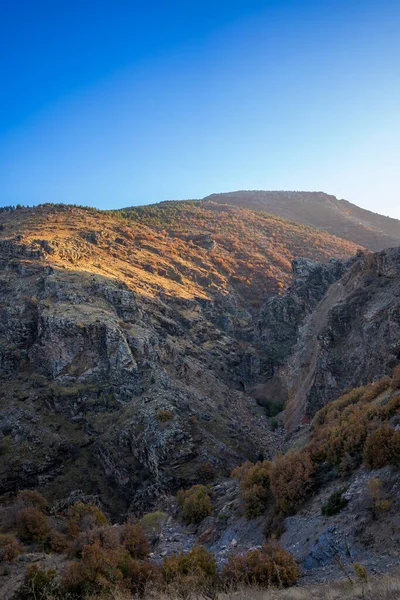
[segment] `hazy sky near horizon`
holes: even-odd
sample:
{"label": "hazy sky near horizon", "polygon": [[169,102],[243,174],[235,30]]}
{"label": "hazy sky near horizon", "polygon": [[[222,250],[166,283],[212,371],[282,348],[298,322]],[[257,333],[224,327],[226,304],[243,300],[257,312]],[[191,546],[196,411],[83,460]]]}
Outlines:
{"label": "hazy sky near horizon", "polygon": [[0,205],[66,202],[112,208],[171,199],[199,198],[211,193],[244,189],[322,190],[377,212],[400,218],[400,2],[396,0],[200,0],[187,1],[115,0],[23,0],[2,3],[0,11]]}

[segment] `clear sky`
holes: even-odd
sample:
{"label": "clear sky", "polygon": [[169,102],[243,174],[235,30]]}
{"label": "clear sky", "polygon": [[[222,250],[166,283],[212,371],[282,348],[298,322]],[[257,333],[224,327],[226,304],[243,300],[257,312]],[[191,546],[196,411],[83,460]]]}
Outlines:
{"label": "clear sky", "polygon": [[67,202],[110,208],[170,199],[200,198],[210,193],[243,189],[323,190],[375,211],[400,218],[400,0],[46,0],[3,0],[0,4],[0,204]]}

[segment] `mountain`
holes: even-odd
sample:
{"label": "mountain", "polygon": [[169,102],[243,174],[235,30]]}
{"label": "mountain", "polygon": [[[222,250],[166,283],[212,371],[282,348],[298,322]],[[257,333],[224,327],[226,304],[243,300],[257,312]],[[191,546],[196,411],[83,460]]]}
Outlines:
{"label": "mountain", "polygon": [[[54,576],[36,569],[57,568],[63,589],[42,597],[59,598],[66,592],[83,599],[88,589],[105,598],[118,580],[135,595],[151,577],[168,584],[168,568],[187,568],[189,557],[164,558],[185,550],[213,569],[203,593],[215,596],[226,564],[232,569],[228,585],[234,582],[238,570],[257,562],[264,583],[278,570],[277,582],[322,582],[347,575],[349,579],[387,570],[399,564],[400,368],[400,251],[397,247],[373,253],[343,238],[262,212],[206,200],[164,203],[113,211],[58,205],[3,210],[0,214],[0,554],[12,564],[2,572],[3,598],[31,598],[37,582]],[[173,581],[182,597],[194,588],[190,570],[188,580]]]}
{"label": "mountain", "polygon": [[211,202],[239,206],[258,211],[266,212],[286,219],[314,227],[375,251],[400,245],[400,221],[389,217],[383,216],[361,208],[345,200],[339,200],[334,196],[322,192],[276,191],[237,191],[228,193],[213,194],[204,198],[203,202]]}
{"label": "mountain", "polygon": [[300,254],[320,260],[352,256],[357,246],[310,228],[236,207],[191,203],[170,203],[113,213],[63,206],[24,208],[0,214],[0,336],[2,460],[0,470],[1,492],[39,485],[51,499],[65,497],[72,488],[98,495],[113,514],[152,503],[162,492],[191,484],[204,464],[211,462],[224,474],[245,459],[272,455],[281,444],[282,435],[271,430],[270,421],[248,392],[264,368],[264,353],[254,342],[254,329],[260,304],[290,283],[292,258]]}

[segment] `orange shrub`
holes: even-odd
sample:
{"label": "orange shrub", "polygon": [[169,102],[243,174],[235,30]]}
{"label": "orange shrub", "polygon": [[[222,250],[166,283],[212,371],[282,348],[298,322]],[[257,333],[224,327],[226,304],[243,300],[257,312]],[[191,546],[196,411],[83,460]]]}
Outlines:
{"label": "orange shrub", "polygon": [[149,554],[150,550],[149,544],[147,538],[143,529],[140,525],[136,524],[129,524],[129,523],[124,526],[122,537],[124,546],[133,559],[143,559]]}
{"label": "orange shrub", "polygon": [[0,534],[0,561],[11,562],[17,558],[20,554],[24,552],[24,548],[23,544],[11,535],[4,534]]}
{"label": "orange shrub", "polygon": [[44,496],[38,491],[33,489],[34,490],[22,490],[18,492],[17,499],[21,501],[25,507],[32,506],[40,510],[45,511],[48,506],[48,502]]}
{"label": "orange shrub", "polygon": [[393,371],[391,384],[393,389],[397,389],[400,388],[400,365],[398,365]]}
{"label": "orange shrub", "polygon": [[69,544],[66,536],[62,533],[56,530],[52,530],[49,535],[50,548],[53,552],[62,554],[68,550]]}
{"label": "orange shrub", "polygon": [[120,549],[122,545],[122,540],[123,526],[114,526],[112,527],[98,527],[88,530],[79,532],[79,533],[69,545],[69,557],[81,557],[83,549],[86,546],[98,542],[103,547],[107,549]]}
{"label": "orange shrub", "polygon": [[304,452],[290,452],[285,455],[277,455],[272,462],[270,476],[270,483],[276,504],[284,513],[289,513],[306,499],[310,495],[312,482],[312,476],[314,472],[314,466],[311,460],[309,453]]}
{"label": "orange shrub", "polygon": [[164,423],[169,421],[173,419],[174,416],[172,411],[168,410],[161,410],[161,409],[157,411],[156,416],[157,420],[160,422]]}
{"label": "orange shrub", "polygon": [[325,439],[324,444],[327,458],[333,465],[340,465],[343,459],[346,455],[353,456],[357,455],[361,456],[367,433],[367,421],[365,411],[361,406],[356,406],[351,412],[345,413],[337,420],[337,424],[333,425],[325,430]]}
{"label": "orange shrub", "polygon": [[127,587],[133,595],[141,597],[151,590],[160,587],[162,579],[161,574],[161,570],[159,566],[149,562],[140,562],[132,559],[127,562],[121,561],[119,566],[124,576],[124,587]]}
{"label": "orange shrub", "polygon": [[253,467],[254,463],[247,461],[240,465],[233,470],[231,474],[231,478],[237,480],[242,485],[246,480],[250,471]]}
{"label": "orange shrub", "polygon": [[243,505],[246,517],[250,519],[262,515],[271,501],[270,486],[270,475],[271,465],[270,461],[265,460],[254,464],[248,461],[238,467],[232,472],[231,477],[237,479],[240,483],[242,494]]}
{"label": "orange shrub", "polygon": [[389,376],[384,376],[379,380],[366,386],[363,394],[361,398],[361,402],[370,402],[379,396],[383,392],[387,390],[392,384],[392,380]]}
{"label": "orange shrub", "polygon": [[366,441],[363,457],[365,464],[372,469],[377,469],[391,463],[398,464],[400,463],[400,432],[397,432],[388,425],[386,423],[370,435],[368,437]]}
{"label": "orange shrub", "polygon": [[300,575],[300,570],[294,558],[290,553],[286,551],[275,542],[269,542],[260,550],[251,550],[246,555],[232,557],[224,568],[223,577],[225,583],[227,587],[241,585],[257,586],[267,588],[271,586],[282,587],[287,587],[295,584]]}
{"label": "orange shrub", "polygon": [[129,589],[131,593],[141,595],[148,590],[149,586],[159,585],[161,579],[160,568],[150,563],[134,560],[129,552],[123,547],[108,549],[101,546],[97,539],[94,543],[84,546],[82,553],[82,559],[78,562],[74,562],[64,574],[62,580],[62,587],[64,591],[82,597],[91,594],[106,594],[118,588]]}
{"label": "orange shrub", "polygon": [[19,537],[24,540],[37,542],[44,541],[50,532],[50,528],[47,517],[37,508],[33,507],[29,507],[19,510],[16,516],[17,529]]}
{"label": "orange shrub", "polygon": [[73,563],[62,576],[62,586],[65,591],[81,596],[92,593],[101,593],[105,591],[109,591],[117,585],[122,583],[123,577],[123,573],[118,567],[119,563],[130,559],[129,554],[127,558],[122,555],[120,551],[104,549],[100,545],[98,541],[88,545],[83,548],[81,561]]}
{"label": "orange shrub", "polygon": [[373,477],[368,483],[368,491],[371,503],[371,511],[374,518],[375,519],[379,518],[382,514],[389,511],[392,507],[392,499],[385,494],[383,481],[377,477]]}
{"label": "orange shrub", "polygon": [[205,597],[215,597],[215,590],[217,583],[217,566],[214,556],[203,547],[195,546],[190,552],[172,556],[164,559],[162,565],[162,574],[168,590],[175,596],[175,594],[180,598],[189,598],[193,594],[200,595],[204,593]]}

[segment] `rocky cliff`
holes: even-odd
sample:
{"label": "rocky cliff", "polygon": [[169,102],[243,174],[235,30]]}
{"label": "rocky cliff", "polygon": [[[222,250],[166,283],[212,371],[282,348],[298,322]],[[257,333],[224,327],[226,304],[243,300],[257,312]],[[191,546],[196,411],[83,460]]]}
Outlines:
{"label": "rocky cliff", "polygon": [[347,261],[333,261],[327,265],[317,264],[302,260],[293,262],[294,279],[291,288],[283,295],[270,299],[262,309],[258,329],[260,343],[264,345],[270,360],[269,376],[264,383],[265,389],[278,390],[286,400],[285,421],[289,431],[293,431],[303,419],[309,419],[323,406],[338,396],[345,390],[364,385],[369,381],[390,373],[400,358],[400,249],[389,249],[375,254],[359,252],[357,256]]}
{"label": "rocky cliff", "polygon": [[[289,259],[297,247],[306,247],[311,238],[314,256],[326,259],[335,248],[338,256],[350,255],[356,247],[317,232],[233,208],[233,212],[197,211],[190,206],[180,213],[180,228],[174,221],[167,232],[165,216],[155,224],[91,210],[49,206],[5,212],[0,216],[0,303],[1,445],[0,490],[5,493],[19,488],[40,486],[51,499],[66,497],[71,489],[101,496],[105,506],[116,514],[150,505],[160,494],[196,482],[203,466],[211,464],[222,476],[247,457],[270,456],[281,447],[281,431],[271,431],[270,421],[248,392],[259,376],[264,358],[253,342],[257,293],[272,294],[290,278],[290,261],[273,251],[282,244]],[[256,266],[249,267],[246,257],[256,243],[265,244],[258,249]],[[265,237],[268,231],[275,231],[275,242]],[[232,227],[242,221],[239,233]],[[186,229],[181,225],[185,217],[188,221]]]}

